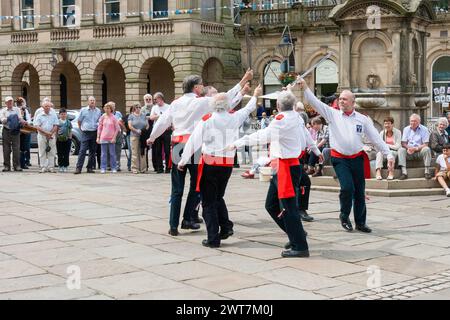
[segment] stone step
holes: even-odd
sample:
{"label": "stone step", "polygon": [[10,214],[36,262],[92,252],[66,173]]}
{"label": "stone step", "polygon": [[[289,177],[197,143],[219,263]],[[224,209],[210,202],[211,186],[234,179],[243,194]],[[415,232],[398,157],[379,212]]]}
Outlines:
{"label": "stone step", "polygon": [[[445,191],[441,188],[429,188],[425,189],[408,189],[394,190],[372,189],[366,189],[366,194],[369,196],[392,197],[418,196],[427,196],[440,195],[445,196]],[[326,186],[322,186],[312,185],[311,189],[316,191],[331,192],[338,193],[341,189],[338,187]]]}
{"label": "stone step", "polygon": [[[408,178],[423,178],[425,172],[424,167],[420,167],[416,168],[407,168]],[[324,176],[331,176],[335,175],[335,172],[332,166],[328,166],[324,167],[323,172]],[[401,169],[395,169],[394,172],[394,178],[397,179],[401,176]],[[382,175],[383,179],[386,179],[388,175],[388,170],[386,169],[382,169]],[[376,170],[373,168],[371,168],[371,176],[374,177],[376,176]],[[430,171],[433,175],[434,173],[434,168],[431,168]]]}
{"label": "stone step", "polygon": [[[433,180],[427,180],[423,178],[411,178],[406,180],[386,180],[366,179],[366,189],[389,190],[419,189],[434,188],[439,188],[440,186],[438,182]],[[311,177],[311,181],[312,185],[317,186],[335,187],[339,187],[339,181],[330,176],[323,176],[321,177]]]}

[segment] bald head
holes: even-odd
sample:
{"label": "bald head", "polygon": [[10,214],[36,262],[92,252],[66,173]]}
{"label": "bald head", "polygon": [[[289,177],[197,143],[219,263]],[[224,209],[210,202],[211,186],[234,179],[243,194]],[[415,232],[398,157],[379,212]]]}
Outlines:
{"label": "bald head", "polygon": [[342,111],[346,112],[353,111],[355,108],[355,96],[352,92],[348,90],[343,90],[339,97],[339,106]]}

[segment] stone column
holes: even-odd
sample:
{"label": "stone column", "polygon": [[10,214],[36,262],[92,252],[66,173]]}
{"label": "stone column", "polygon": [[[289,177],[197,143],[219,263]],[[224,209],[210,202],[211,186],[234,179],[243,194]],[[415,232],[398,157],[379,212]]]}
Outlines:
{"label": "stone column", "polygon": [[[19,16],[21,15],[20,10],[19,1],[13,0],[11,0],[11,15],[14,16]],[[21,30],[20,20],[18,19],[13,19],[12,21],[13,29],[14,31],[18,31]]]}
{"label": "stone column", "polygon": [[150,11],[151,7],[150,5],[150,1],[146,0],[140,0],[140,4],[141,20],[144,21],[149,21],[151,20]]}
{"label": "stone column", "polygon": [[351,65],[351,39],[350,41],[351,33],[345,32],[340,35],[340,64],[339,68],[340,80],[340,90],[350,89],[351,83],[350,75],[352,74]]}
{"label": "stone column", "polygon": [[105,20],[105,14],[104,10],[103,1],[94,1],[94,11],[93,11],[96,15],[94,19],[95,19],[95,24],[100,25],[98,24],[103,24]]}
{"label": "stone column", "polygon": [[87,105],[87,100],[89,96],[93,96],[95,97],[97,101],[97,105],[100,105],[102,101],[101,100],[101,83],[100,86],[100,92],[95,95],[93,91],[97,91],[95,87],[96,83],[90,78],[83,78],[80,80],[81,94],[81,102],[82,106]]}
{"label": "stone column", "polygon": [[[42,76],[39,81],[39,102],[41,101],[46,97],[51,97],[51,85],[52,87],[51,79],[47,78],[43,79]],[[30,80],[30,83],[35,82],[30,79]],[[31,98],[30,98],[29,100],[35,100]]]}
{"label": "stone column", "polygon": [[392,87],[396,87],[399,88],[401,83],[401,36],[400,31],[396,30],[394,30],[392,36],[392,63],[393,67],[392,74]]}
{"label": "stone column", "polygon": [[[62,14],[62,10],[61,13],[59,9],[60,1],[58,0],[51,0],[50,3],[49,13],[53,16],[53,18],[51,18],[51,26],[52,28],[56,28],[62,26],[61,20],[62,22],[62,17],[59,15]],[[43,23],[50,23],[50,21],[46,21]],[[47,13],[41,13],[44,14],[49,14]],[[49,1],[45,1],[43,2],[47,2]],[[41,21],[43,21],[42,18]]]}
{"label": "stone column", "polygon": [[132,78],[130,79],[126,79],[125,82],[125,104],[127,109],[135,103],[137,102],[142,103],[142,88],[146,88],[147,83],[145,80],[136,78]]}
{"label": "stone column", "polygon": [[141,10],[141,1],[139,0],[128,0],[127,2],[126,21],[129,22],[139,23],[141,20],[141,16],[140,12]]}

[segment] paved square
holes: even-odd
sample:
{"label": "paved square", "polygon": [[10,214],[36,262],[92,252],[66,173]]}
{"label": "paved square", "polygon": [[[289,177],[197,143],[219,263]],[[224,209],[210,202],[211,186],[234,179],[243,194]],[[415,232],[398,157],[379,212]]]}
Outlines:
{"label": "paved square", "polygon": [[[168,203],[170,187],[170,174],[152,174],[134,175],[122,172],[118,174],[40,174],[34,169],[28,172],[1,174],[0,213],[0,299],[409,299],[450,298],[450,199],[440,196],[405,198],[371,198],[368,202],[368,223],[374,230],[373,234],[348,233],[341,229],[338,219],[338,194],[313,191],[309,211],[315,218],[314,222],[304,224],[307,231],[311,255],[310,259],[281,259],[280,254],[287,239],[271,220],[263,207],[268,184],[255,180],[243,180],[240,176],[241,171],[235,171],[230,181],[226,196],[231,218],[235,224],[235,234],[218,249],[205,248],[200,243],[205,237],[205,226],[196,232],[182,230],[179,237],[168,236]],[[72,273],[68,272],[71,266],[77,266],[81,272],[81,289],[69,290]]]}

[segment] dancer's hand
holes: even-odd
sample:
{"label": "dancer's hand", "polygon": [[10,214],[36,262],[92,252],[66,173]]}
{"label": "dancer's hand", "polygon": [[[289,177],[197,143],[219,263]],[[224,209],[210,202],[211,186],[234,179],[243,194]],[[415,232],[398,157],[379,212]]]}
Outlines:
{"label": "dancer's hand", "polygon": [[262,87],[260,83],[255,89],[254,92],[253,96],[257,98],[262,95]]}
{"label": "dancer's hand", "polygon": [[146,140],[147,145],[150,146],[153,144],[153,140],[151,140],[150,138]]}
{"label": "dancer's hand", "polygon": [[185,165],[181,162],[180,162],[177,167],[178,170],[180,171],[184,171],[185,169]]}

